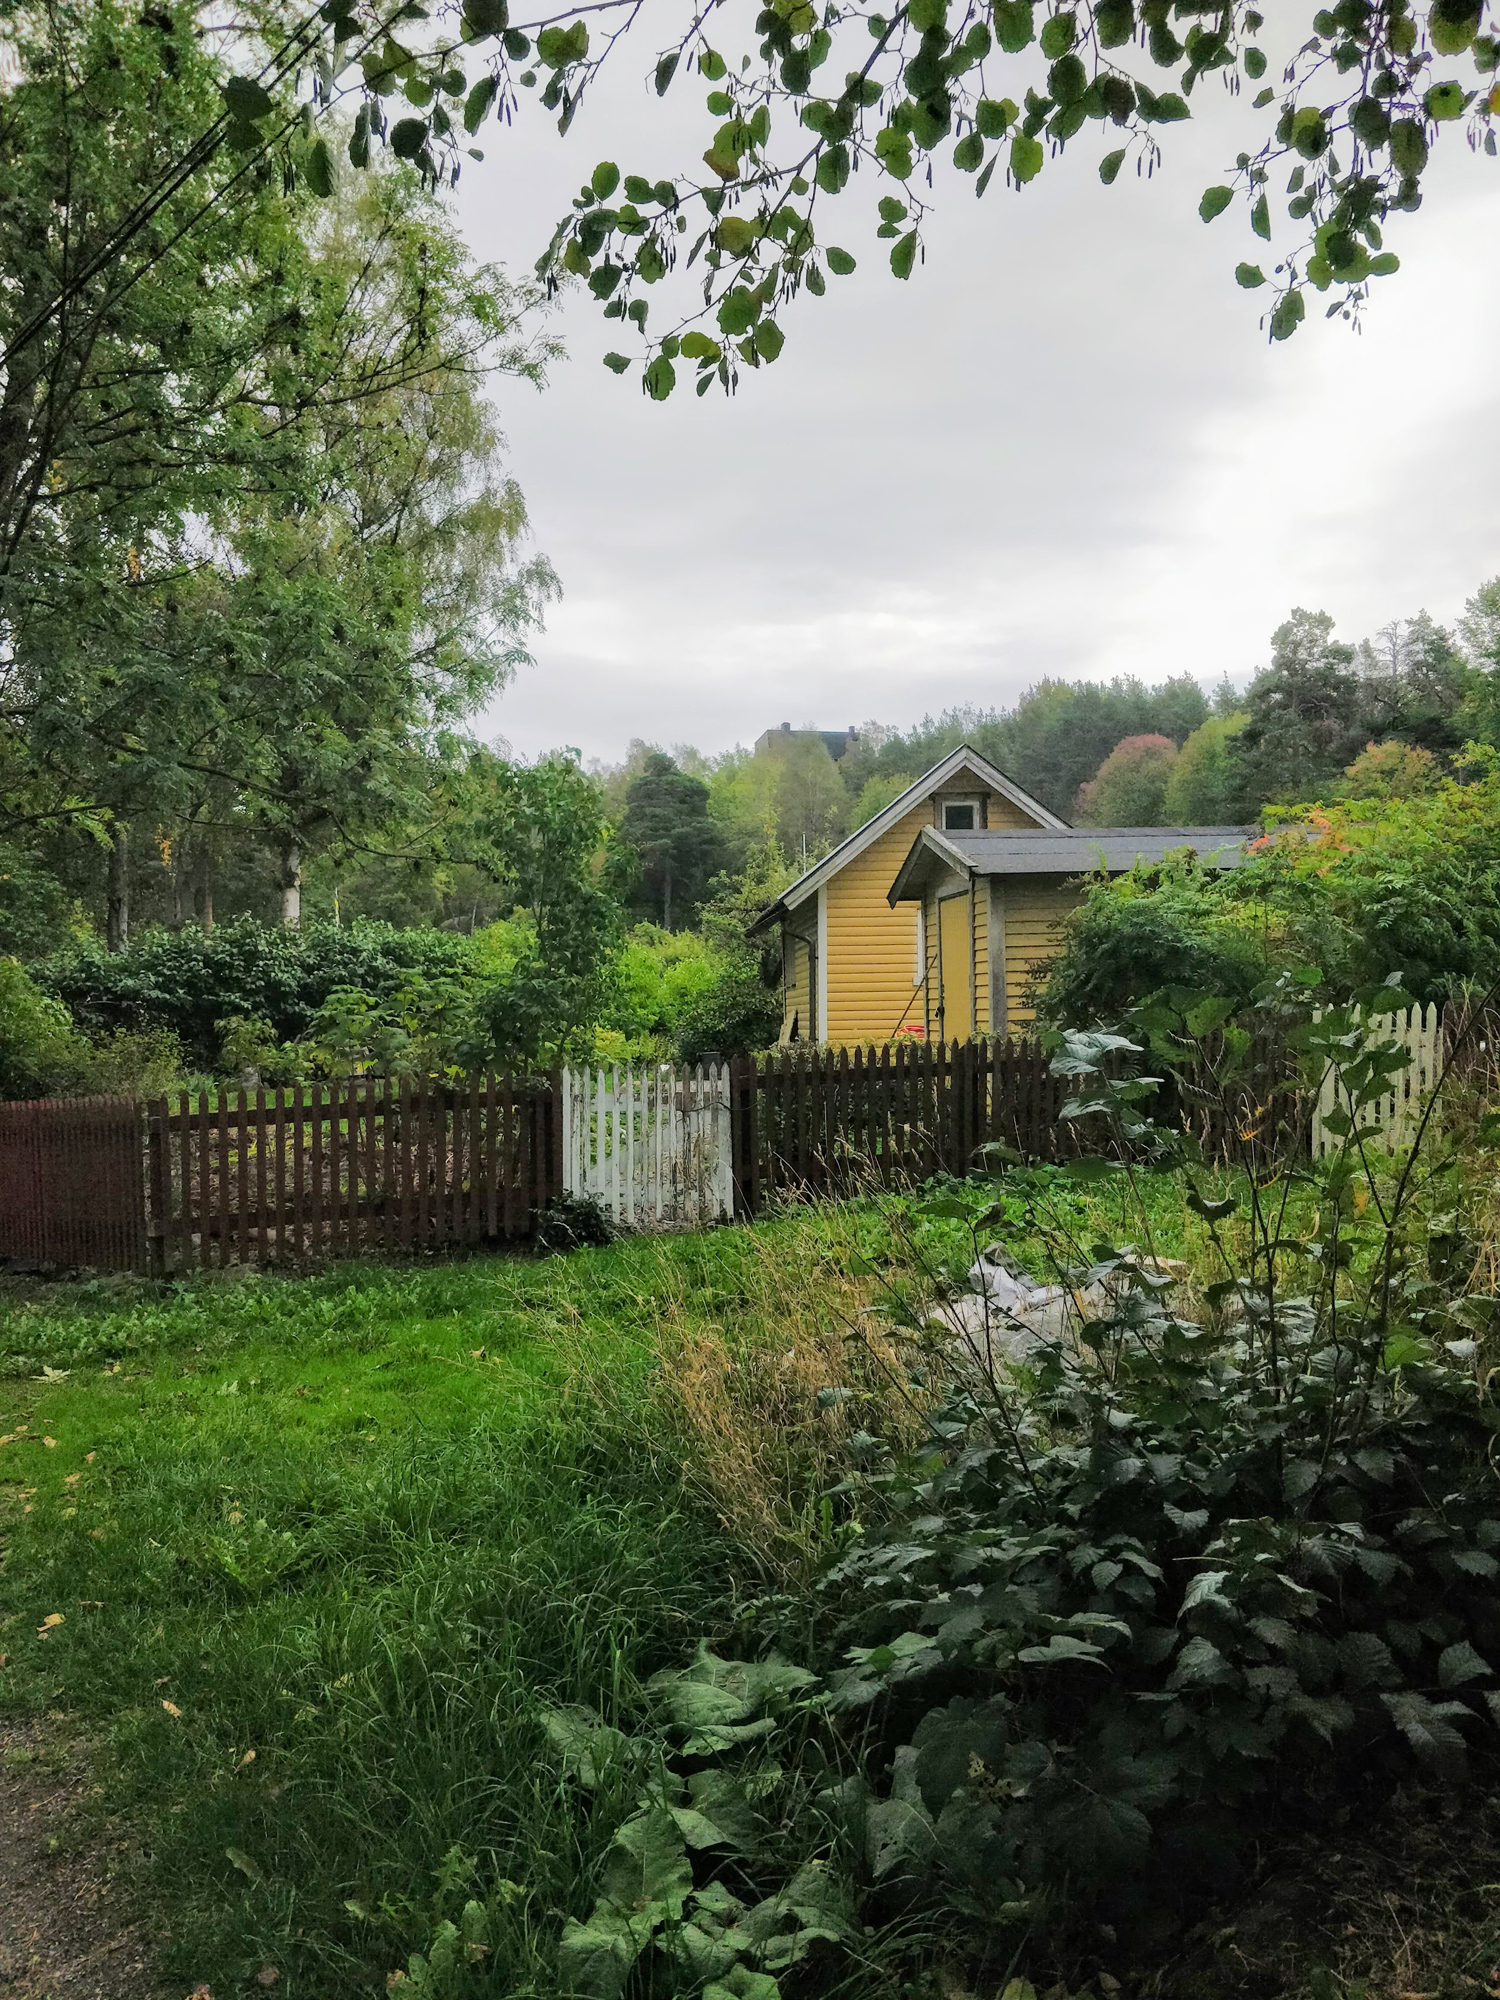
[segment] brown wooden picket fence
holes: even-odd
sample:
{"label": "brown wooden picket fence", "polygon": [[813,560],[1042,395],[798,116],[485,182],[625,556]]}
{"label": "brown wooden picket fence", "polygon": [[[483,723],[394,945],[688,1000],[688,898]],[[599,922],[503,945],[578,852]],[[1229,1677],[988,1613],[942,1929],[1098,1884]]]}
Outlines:
{"label": "brown wooden picket fence", "polygon": [[144,1271],[151,1266],[143,1163],[143,1113],[134,1099],[94,1098],[0,1103],[0,1257],[37,1263]]}
{"label": "brown wooden picket fence", "polygon": [[251,1090],[159,1100],[148,1111],[148,1178],[155,1267],[164,1270],[406,1251],[527,1238],[556,1191],[553,1084],[475,1073],[454,1082],[401,1082],[370,1077],[288,1089]]}
{"label": "brown wooden picket fence", "polygon": [[[730,1062],[726,1072],[653,1072],[638,1090],[629,1070],[596,1075],[581,1092],[567,1071],[525,1080],[488,1073],[432,1082],[361,1078],[279,1090],[240,1090],[138,1103],[110,1098],[0,1105],[0,1259],[159,1272],[527,1241],[560,1198],[619,1188],[638,1166],[632,1146],[684,1184],[667,1224],[726,1210],[730,1186],[735,1217],[755,1216],[785,1197],[842,1195],[971,1172],[994,1142],[1027,1161],[1052,1161],[1112,1144],[1100,1121],[1062,1118],[1072,1081],[1052,1075],[1048,1054],[1034,1041],[981,1041],[934,1046],[909,1043],[856,1051],[794,1048]],[[1191,1127],[1211,1154],[1230,1147],[1252,1166],[1307,1152],[1314,1113],[1293,1086],[1290,1050],[1272,1036],[1259,1041],[1227,1101],[1210,1077],[1176,1076],[1152,1106],[1156,1118]],[[716,1106],[711,1117],[686,1116],[706,1090]],[[1472,1038],[1490,1070],[1497,1037]],[[656,1158],[687,1134],[681,1161]],[[1427,1023],[1430,1070],[1439,1045]]]}
{"label": "brown wooden picket fence", "polygon": [[1028,1159],[1050,1159],[1076,1148],[1072,1132],[1059,1121],[1068,1086],[1050,1073],[1048,1057],[1037,1044],[1010,1040],[1003,1043],[901,1044],[866,1050],[785,1049],[759,1061],[731,1065],[731,1091],[739,1207],[757,1214],[772,1200],[792,1194],[844,1193],[872,1185],[889,1186],[927,1179],[941,1171],[961,1176],[975,1169],[983,1146],[998,1141]]}

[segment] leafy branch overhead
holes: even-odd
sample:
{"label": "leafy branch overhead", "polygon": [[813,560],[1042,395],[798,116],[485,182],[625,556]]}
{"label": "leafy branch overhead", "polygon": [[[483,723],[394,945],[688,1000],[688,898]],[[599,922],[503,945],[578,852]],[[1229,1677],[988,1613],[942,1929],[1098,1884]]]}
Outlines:
{"label": "leafy branch overhead", "polygon": [[[1271,286],[1264,322],[1272,338],[1287,338],[1306,315],[1309,291],[1328,296],[1328,315],[1357,313],[1372,280],[1398,268],[1382,237],[1389,214],[1416,210],[1435,139],[1450,125],[1493,156],[1499,49],[1481,0],[1358,0],[1268,21],[1253,5],[1197,0],[914,0],[885,14],[874,0],[771,0],[763,7],[707,0],[651,58],[655,91],[706,86],[702,164],[666,179],[597,164],[537,265],[548,286],[585,282],[609,319],[629,322],[641,338],[643,388],[658,401],[672,392],[681,363],[692,364],[699,393],[778,358],[791,303],[854,271],[857,259],[831,239],[833,204],[861,171],[875,178],[881,239],[896,278],[912,275],[935,193],[934,167],[948,162],[983,195],[996,177],[1021,190],[1077,140],[1099,148],[1098,176],[1108,186],[1127,168],[1149,175],[1161,161],[1161,128],[1186,119],[1211,86],[1228,102],[1248,94],[1258,142],[1200,202],[1205,222],[1241,201],[1254,234],[1277,248],[1236,268],[1241,287]],[[362,98],[348,152],[358,166],[378,141],[435,179],[453,180],[488,120],[506,126],[533,95],[567,133],[588,88],[623,40],[641,34],[639,0],[597,0],[574,19],[513,20],[510,0],[448,0],[434,11],[367,0],[327,0],[320,90],[326,99],[352,88]],[[243,142],[274,112],[268,91],[239,79],[225,93]],[[670,329],[647,332],[652,290],[692,272],[688,284],[668,288]],[[316,188],[331,178],[325,141],[308,139],[307,174]],[[623,375],[633,359],[612,351],[606,364]]]}

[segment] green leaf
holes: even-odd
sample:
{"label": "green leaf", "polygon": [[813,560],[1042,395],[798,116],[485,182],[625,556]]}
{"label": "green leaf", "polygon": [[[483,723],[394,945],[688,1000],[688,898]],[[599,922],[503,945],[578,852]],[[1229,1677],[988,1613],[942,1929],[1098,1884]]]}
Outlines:
{"label": "green leaf", "polygon": [[645,1946],[646,1938],[637,1939],[623,1916],[604,1907],[597,1908],[586,1924],[569,1919],[558,1947],[558,1969],[563,1990],[578,2000],[621,2000],[634,1963]]}
{"label": "green leaf", "polygon": [[976,172],[984,160],[984,142],[978,131],[971,131],[958,140],[954,148],[953,163],[958,170],[965,172]]}
{"label": "green leaf", "polygon": [[1390,145],[1393,165],[1405,178],[1414,178],[1422,172],[1428,161],[1428,140],[1421,122],[1414,119],[1402,119],[1391,124]]}
{"label": "green leaf", "polygon": [[676,383],[676,375],[673,363],[665,354],[659,353],[647,364],[643,377],[647,392],[652,400],[663,401],[670,395]]}
{"label": "green leaf", "polygon": [[222,87],[222,93],[229,115],[241,124],[252,124],[269,114],[272,108],[272,98],[262,85],[249,77],[231,76]]}
{"label": "green leaf", "polygon": [[993,14],[994,32],[1001,50],[1011,54],[1018,53],[1027,47],[1035,37],[1033,0],[994,0]]}
{"label": "green leaf", "polygon": [[839,276],[852,274],[856,268],[856,260],[849,252],[837,247],[829,247],[826,253],[826,259],[829,270]]}
{"label": "green leaf", "polygon": [[678,50],[665,55],[657,62],[654,74],[654,87],[658,97],[664,96],[674,77],[680,58]]}
{"label": "green leaf", "polygon": [[1185,1197],[1186,1205],[1190,1210],[1207,1220],[1215,1222],[1224,1220],[1235,1213],[1239,1202],[1233,1197],[1217,1201],[1208,1199],[1191,1190]]}
{"label": "green leaf", "polygon": [[240,1872],[254,1885],[262,1883],[265,1878],[263,1869],[253,1858],[237,1847],[229,1846],[224,1851],[226,1856],[234,1867]]}
{"label": "green leaf", "polygon": [[1264,191],[1256,200],[1251,209],[1251,225],[1253,232],[1264,240],[1270,241],[1271,230],[1268,199]]}
{"label": "green leaf", "polygon": [[669,1808],[657,1807],[635,1816],[622,1825],[607,1853],[601,1880],[602,1895],[621,1913],[645,1912],[657,1906],[674,1918],[680,1916],[684,1900],[692,1888],[692,1867],[682,1835]]}
{"label": "green leaf", "polygon": [[1223,184],[1208,188],[1201,198],[1198,211],[1201,219],[1206,223],[1211,222],[1231,205],[1234,197],[1232,188]]}
{"label": "green leaf", "polygon": [[1477,0],[1432,0],[1428,16],[1428,32],[1436,53],[1448,56],[1461,54],[1470,47],[1480,28],[1481,8]]}
{"label": "green leaf", "polygon": [[1012,138],[1009,161],[1011,174],[1017,183],[1023,185],[1034,179],[1041,171],[1044,161],[1043,147],[1039,139],[1019,132]]}
{"label": "green leaf", "polygon": [[900,239],[893,247],[890,254],[890,268],[895,276],[904,280],[910,277],[914,264],[917,246],[917,232],[913,229]]}
{"label": "green leaf", "polygon": [[620,170],[616,164],[606,161],[596,165],[590,179],[590,185],[595,196],[601,200],[607,200],[614,194],[620,183]]}
{"label": "green leaf", "polygon": [[1023,1664],[1045,1666],[1082,1662],[1103,1665],[1099,1647],[1068,1634],[1054,1633],[1049,1638],[1045,1646],[1032,1646],[1021,1649],[1015,1657]]}
{"label": "green leaf", "polygon": [[475,84],[469,93],[464,105],[463,122],[466,132],[472,135],[478,131],[496,96],[498,87],[494,77],[485,77]]}
{"label": "green leaf", "polygon": [[1100,47],[1111,48],[1123,46],[1131,40],[1135,32],[1136,20],[1133,0],[1095,0],[1094,19]]}
{"label": "green leaf", "polygon": [[306,161],[306,175],[309,187],[320,200],[328,198],[334,193],[335,177],[332,155],[326,139],[319,135],[309,150]]}
{"label": "green leaf", "polygon": [[755,327],[753,336],[756,352],[766,363],[772,363],[777,359],[784,345],[784,335],[772,319],[763,318]]}
{"label": "green leaf", "polygon": [[1235,275],[1236,281],[1242,288],[1249,289],[1257,288],[1267,282],[1265,275],[1259,266],[1242,261],[1236,267]]}
{"label": "green leaf", "polygon": [[715,239],[721,249],[731,256],[738,258],[748,254],[753,248],[761,233],[759,226],[754,220],[737,214],[722,217],[715,230]]}
{"label": "green leaf", "polygon": [[[635,1747],[619,1730],[605,1725],[595,1711],[583,1705],[573,1704],[545,1711],[542,1720],[549,1742],[562,1753],[564,1768],[589,1790],[598,1786],[606,1769]],[[623,361],[623,356],[610,359]]]}
{"label": "green leaf", "polygon": [[1070,11],[1061,11],[1050,16],[1044,24],[1040,36],[1041,52],[1052,62],[1065,55],[1074,47],[1077,35],[1077,24],[1075,15]]}
{"label": "green leaf", "polygon": [[537,58],[543,66],[555,72],[560,71],[586,58],[589,47],[589,28],[584,21],[576,21],[566,28],[553,26],[542,29],[537,36],[536,47]]}
{"label": "green leaf", "polygon": [[1474,1679],[1489,1677],[1493,1671],[1468,1641],[1460,1641],[1447,1647],[1440,1656],[1438,1663],[1438,1676],[1441,1685],[1446,1688],[1462,1685]]}
{"label": "green leaf", "polygon": [[462,11],[463,20],[472,40],[500,34],[508,26],[508,0],[464,0]]}
{"label": "green leaf", "polygon": [[1423,1364],[1431,1359],[1431,1349],[1426,1342],[1406,1333],[1396,1333],[1387,1340],[1382,1355],[1382,1367],[1390,1373],[1403,1367]]}
{"label": "green leaf", "polygon": [[1099,178],[1103,184],[1112,186],[1126,158],[1126,149],[1120,148],[1106,155],[1101,161],[1099,167]]}
{"label": "green leaf", "polygon": [[722,352],[720,344],[698,329],[684,335],[681,342],[681,353],[685,358],[713,363],[720,359]]}
{"label": "green leaf", "polygon": [[781,2000],[781,1989],[775,1978],[765,1973],[753,1971],[742,1965],[736,1967],[725,1981],[713,1981],[702,1989],[701,2000]]}
{"label": "green leaf", "polygon": [[743,285],[730,290],[720,304],[717,313],[717,324],[721,332],[731,338],[747,333],[759,315],[760,307],[752,291]]}
{"label": "green leaf", "polygon": [[396,123],[390,134],[391,149],[397,158],[410,161],[418,157],[427,143],[429,127],[426,120],[415,118],[405,118]]}
{"label": "green leaf", "polygon": [[630,358],[616,352],[610,352],[603,357],[604,365],[618,375],[622,374],[630,368],[631,364]]}
{"label": "green leaf", "polygon": [[1447,81],[1428,88],[1423,100],[1425,110],[1434,121],[1446,121],[1461,117],[1466,107],[1466,94],[1459,82]]}
{"label": "green leaf", "polygon": [[1400,269],[1400,258],[1393,252],[1383,252],[1371,259],[1369,274],[1379,276],[1392,275]]}
{"label": "green leaf", "polygon": [[1401,1675],[1388,1646],[1376,1634],[1366,1631],[1355,1631],[1345,1635],[1337,1643],[1336,1649],[1341,1668],[1350,1686],[1358,1689],[1399,1687]]}

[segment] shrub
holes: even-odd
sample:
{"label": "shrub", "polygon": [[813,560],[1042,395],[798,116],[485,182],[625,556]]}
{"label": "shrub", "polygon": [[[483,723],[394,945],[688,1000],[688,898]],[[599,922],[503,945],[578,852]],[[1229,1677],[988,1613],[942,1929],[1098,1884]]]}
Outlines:
{"label": "shrub", "polygon": [[87,1057],[87,1048],[73,1026],[66,1007],[38,989],[15,958],[0,958],[0,1098],[24,1099],[68,1092]]}
{"label": "shrub", "polygon": [[[1314,1822],[1354,1796],[1369,1804],[1414,1772],[1453,1787],[1500,1717],[1500,1502],[1489,1463],[1497,1426],[1478,1353],[1496,1302],[1465,1295],[1464,1177],[1450,1148],[1379,1159],[1369,1112],[1405,1067],[1405,1050],[1366,1038],[1350,1009],[1313,1019],[1285,986],[1273,1000],[1277,1021],[1295,1020],[1304,1106],[1332,1069],[1347,1106],[1333,1157],[1268,1173],[1251,1126],[1234,1173],[1210,1173],[1189,1137],[1154,1127],[1140,1112],[1153,1084],[1113,1073],[1121,1059],[1215,1066],[1200,1090],[1232,1133],[1255,1080],[1239,1070],[1258,1018],[1201,993],[1154,1007],[1137,1037],[1071,1033],[1056,1061],[1076,1089],[1066,1115],[1098,1128],[1111,1149],[1058,1171],[1002,1171],[986,1194],[940,1193],[918,1211],[967,1230],[967,1255],[1021,1238],[1048,1249],[1067,1322],[1013,1344],[1024,1323],[953,1293],[953,1273],[930,1264],[925,1294],[890,1286],[885,1336],[902,1343],[914,1391],[946,1373],[949,1386],[916,1452],[863,1439],[866,1470],[844,1481],[845,1547],[810,1594],[761,1606],[759,1629],[782,1650],[748,1663],[702,1651],[693,1666],[656,1677],[659,1722],[648,1744],[616,1747],[659,1774],[618,1836],[592,1917],[563,1940],[564,1977],[579,1994],[621,1993],[634,1960],[649,1957],[653,1992],[696,1994],[706,1973],[739,1993],[812,1955],[858,1953],[862,1922],[922,1916],[958,1953],[1016,1967],[1023,1953],[1056,1949],[1069,1913],[1149,1926],[1197,1892],[1223,1887],[1273,1823]],[[1113,1178],[1147,1241],[1156,1202],[1132,1191],[1171,1174],[1211,1260],[1192,1315],[1180,1272],[1126,1242],[1079,1241],[1077,1205],[1054,1191]],[[626,1857],[646,1848],[659,1886],[625,1908]],[[1389,991],[1359,996],[1372,1014],[1404,999]],[[1473,1179],[1494,1180],[1492,1151]]]}
{"label": "shrub", "polygon": [[1244,1001],[1273,968],[1285,928],[1280,919],[1226,894],[1222,879],[1191,860],[1138,868],[1112,880],[1096,879],[1065,924],[1062,949],[1050,968],[1040,1012],[1050,1023],[1075,1025],[1114,1017],[1166,986],[1211,991]]}
{"label": "shrub", "polygon": [[273,1042],[299,1039],[336,988],[353,988],[379,999],[394,993],[410,975],[470,977],[480,954],[473,940],[437,930],[398,930],[390,925],[360,921],[344,929],[320,924],[297,930],[273,927],[244,916],[205,935],[197,930],[147,932],[125,953],[109,957],[95,943],[60,954],[36,970],[37,982],[67,1005],[76,1024],[89,1036],[167,1029],[175,1033],[195,1063],[210,1069],[220,1057],[221,1023],[236,1017],[266,1022]]}

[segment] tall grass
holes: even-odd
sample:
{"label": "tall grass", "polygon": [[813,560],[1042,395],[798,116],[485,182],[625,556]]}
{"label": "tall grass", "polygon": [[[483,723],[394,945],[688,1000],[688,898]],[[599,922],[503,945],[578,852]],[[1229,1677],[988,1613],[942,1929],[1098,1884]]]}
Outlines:
{"label": "tall grass", "polygon": [[141,1829],[142,1885],[172,1978],[233,1992],[269,1963],[288,1995],[368,1995],[472,1896],[488,1907],[487,1952],[461,1972],[454,1993],[551,1996],[560,1921],[588,1907],[594,1863],[623,1803],[604,1794],[583,1818],[546,1745],[541,1710],[581,1702],[628,1726],[646,1676],[734,1622],[739,1599],[820,1551],[818,1496],[867,1411],[817,1401],[847,1373],[836,1316],[860,1303],[851,1260],[879,1221],[839,1211],[667,1242],[640,1241],[536,1264],[492,1259],[423,1270],[346,1269],[307,1279],[12,1291],[0,1300],[0,1624],[0,1705],[65,1712],[97,1736],[107,1802]]}

